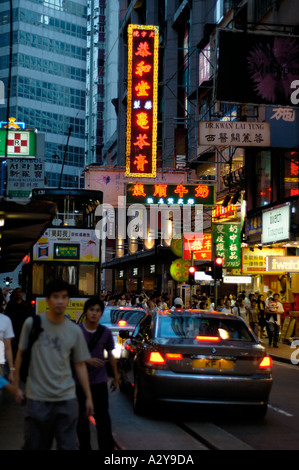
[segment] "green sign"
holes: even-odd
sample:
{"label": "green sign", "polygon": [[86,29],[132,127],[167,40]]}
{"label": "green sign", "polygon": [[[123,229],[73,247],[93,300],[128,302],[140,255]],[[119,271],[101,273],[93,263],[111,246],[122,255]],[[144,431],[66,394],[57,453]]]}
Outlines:
{"label": "green sign", "polygon": [[80,245],[74,244],[75,245],[58,244],[54,244],[54,259],[79,259],[80,257]]}
{"label": "green sign", "polygon": [[[6,156],[10,158],[27,158],[36,158],[36,133],[33,131],[29,131],[21,129],[16,130],[12,130],[0,129],[0,159]],[[5,151],[7,147],[7,154]]]}
{"label": "green sign", "polygon": [[160,205],[164,204],[169,205],[192,205],[199,204],[207,206],[215,206],[215,187],[216,186],[202,183],[194,185],[180,183],[178,184],[157,183],[151,184],[146,184],[139,182],[126,184],[126,199],[128,204],[141,203],[139,204],[149,205],[156,204]]}
{"label": "green sign", "polygon": [[212,233],[213,243],[215,246],[215,255],[223,257],[224,260],[223,267],[228,268],[241,268],[241,224],[235,223],[230,223],[218,224],[214,223],[212,229]]}

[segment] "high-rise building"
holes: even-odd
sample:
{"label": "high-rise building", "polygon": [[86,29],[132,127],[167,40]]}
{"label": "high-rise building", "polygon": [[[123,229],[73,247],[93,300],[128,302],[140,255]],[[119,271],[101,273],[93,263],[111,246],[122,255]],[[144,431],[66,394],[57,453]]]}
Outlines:
{"label": "high-rise building", "polygon": [[[14,0],[12,10],[12,23],[13,33],[11,37],[10,1],[0,0],[0,79],[7,91],[9,72],[9,54],[12,41],[11,89],[9,114],[18,120],[25,122],[26,127],[36,129],[45,135],[45,173],[47,187],[58,187],[63,168],[61,187],[79,187],[81,174],[84,167],[85,137],[86,59],[87,15],[87,0]],[[3,104],[0,103],[0,120],[7,120],[7,101]],[[63,163],[66,146],[67,150],[65,161]]]}
{"label": "high-rise building", "polygon": [[85,164],[103,163],[103,153],[112,151],[110,145],[115,143],[117,126],[117,115],[114,103],[118,95],[117,84],[118,86],[118,40],[119,0],[89,0],[87,3],[87,66],[86,87],[87,91],[86,102],[86,137]]}

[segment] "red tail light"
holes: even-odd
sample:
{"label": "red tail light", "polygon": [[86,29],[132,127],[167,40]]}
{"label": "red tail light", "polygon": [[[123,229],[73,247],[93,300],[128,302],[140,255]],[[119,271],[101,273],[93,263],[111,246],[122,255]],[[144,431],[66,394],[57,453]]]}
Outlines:
{"label": "red tail light", "polygon": [[159,352],[151,352],[150,354],[149,363],[154,364],[161,364],[159,365],[165,364],[165,360],[164,359]]}
{"label": "red tail light", "polygon": [[259,365],[259,368],[262,369],[271,368],[272,366],[272,358],[269,356],[265,356]]}
{"label": "red tail light", "polygon": [[166,353],[166,355],[165,355],[167,359],[174,360],[182,360],[183,358],[182,354],[178,353]]}
{"label": "red tail light", "polygon": [[123,320],[119,320],[118,322],[118,326],[122,327],[127,325],[127,321]]}
{"label": "red tail light", "polygon": [[201,341],[212,342],[216,342],[220,341],[220,337],[216,336],[196,336],[196,340]]}

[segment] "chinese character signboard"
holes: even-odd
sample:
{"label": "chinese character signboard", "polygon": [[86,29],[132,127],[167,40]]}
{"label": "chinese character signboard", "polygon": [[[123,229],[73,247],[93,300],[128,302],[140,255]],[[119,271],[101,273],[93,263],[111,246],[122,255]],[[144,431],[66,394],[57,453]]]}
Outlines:
{"label": "chinese character signboard", "polygon": [[156,177],[157,132],[158,81],[158,58],[159,36],[159,28],[155,26],[128,25],[128,77],[127,100],[127,138],[126,161],[126,171],[125,176],[138,177]]}
{"label": "chinese character signboard", "polygon": [[176,204],[180,205],[189,204],[189,205],[200,204],[207,206],[213,206],[215,203],[215,186],[206,184],[189,185],[181,184],[169,184],[163,183],[153,184],[131,183],[126,185],[126,193],[127,203],[156,204],[165,204],[169,205]]}
{"label": "chinese character signboard", "polygon": [[[285,252],[285,248],[275,248],[269,249],[263,248],[262,250],[256,249],[253,251],[250,250],[250,248],[242,248],[242,274],[267,274],[266,266],[267,258],[272,255],[279,257],[284,256]],[[281,270],[281,274],[282,272],[285,270]]]}
{"label": "chinese character signboard", "polygon": [[204,233],[200,234],[190,233],[192,234],[184,234],[184,249],[183,254],[184,252],[183,259],[191,259],[191,252],[193,252],[193,260],[211,261],[212,257],[212,235]]}
{"label": "chinese character signboard", "polygon": [[298,110],[290,107],[282,107],[266,107],[266,121],[270,123],[271,135],[271,145],[274,147],[291,148],[295,147],[299,145],[299,135],[298,131],[299,123],[299,119]]}
{"label": "chinese character signboard", "polygon": [[7,159],[7,192],[8,196],[16,198],[28,198],[33,188],[39,188],[44,186],[44,163],[42,159],[26,160],[28,159]]}
{"label": "chinese character signboard", "polygon": [[241,147],[251,146],[258,147],[265,147],[270,146],[270,124],[263,122],[241,122],[233,121],[235,122],[212,121],[201,121],[199,124],[199,141],[200,145],[230,146]]}
{"label": "chinese character signboard", "polygon": [[[7,157],[12,158],[36,158],[36,135],[34,131],[26,131],[21,129],[17,130],[10,130],[0,129],[0,158],[5,157],[6,153],[5,151],[7,146]],[[7,140],[5,139],[7,134]]]}
{"label": "chinese character signboard", "polygon": [[213,224],[212,229],[213,242],[215,245],[215,255],[223,257],[224,260],[223,267],[228,268],[239,268],[241,265],[241,225],[234,223],[235,224],[226,223],[224,224]]}

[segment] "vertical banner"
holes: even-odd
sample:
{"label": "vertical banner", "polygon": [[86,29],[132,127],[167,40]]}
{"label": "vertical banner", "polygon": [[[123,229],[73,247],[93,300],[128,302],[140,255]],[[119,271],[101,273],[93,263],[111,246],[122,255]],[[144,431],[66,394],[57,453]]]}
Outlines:
{"label": "vertical banner", "polygon": [[241,268],[241,224],[235,223],[225,223],[223,224],[212,224],[212,234],[213,242],[215,245],[215,255],[223,257],[224,260],[223,267],[228,268]]}
{"label": "vertical banner", "polygon": [[127,100],[127,134],[126,157],[126,171],[125,176],[136,177],[156,177],[157,133],[158,82],[158,58],[159,36],[159,28],[151,25],[131,25],[128,26],[128,77]]}

